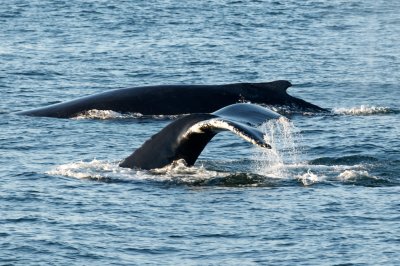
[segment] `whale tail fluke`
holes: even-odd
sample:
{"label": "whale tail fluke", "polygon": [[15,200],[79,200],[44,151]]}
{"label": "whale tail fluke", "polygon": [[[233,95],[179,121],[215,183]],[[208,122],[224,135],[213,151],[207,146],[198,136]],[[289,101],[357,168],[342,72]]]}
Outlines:
{"label": "whale tail fluke", "polygon": [[132,168],[151,169],[160,168],[170,164],[175,161],[182,159],[190,166],[194,164],[200,154],[211,139],[220,132],[225,131],[229,131],[237,135],[247,141],[257,146],[265,148],[272,148],[269,144],[265,142],[262,131],[254,127],[270,119],[278,119],[280,115],[265,108],[251,104],[245,104],[236,104],[225,107],[211,114],[192,114],[181,118],[171,123],[158,133],[154,135],[132,154],[120,163],[120,167]]}

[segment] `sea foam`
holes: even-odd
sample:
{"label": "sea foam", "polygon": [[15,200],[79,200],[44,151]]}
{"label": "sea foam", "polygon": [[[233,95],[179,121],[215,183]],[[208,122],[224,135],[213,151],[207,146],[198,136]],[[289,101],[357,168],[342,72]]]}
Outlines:
{"label": "sea foam", "polygon": [[178,118],[184,115],[144,115],[141,113],[136,112],[134,113],[121,113],[111,110],[106,110],[90,109],[92,110],[85,111],[72,118],[77,120],[84,119],[110,120],[113,119],[146,119],[165,120],[169,120]]}
{"label": "sea foam", "polygon": [[84,119],[96,119],[103,120],[114,119],[135,118],[139,118],[143,117],[143,115],[139,113],[135,113],[123,114],[110,110],[104,110],[92,109],[81,113],[74,117],[74,119],[79,119],[77,120]]}
{"label": "sea foam", "polygon": [[342,108],[337,108],[333,109],[333,114],[346,115],[365,116],[372,115],[387,114],[392,113],[395,111],[394,110],[388,107],[370,106],[366,105],[362,105],[358,107]]}

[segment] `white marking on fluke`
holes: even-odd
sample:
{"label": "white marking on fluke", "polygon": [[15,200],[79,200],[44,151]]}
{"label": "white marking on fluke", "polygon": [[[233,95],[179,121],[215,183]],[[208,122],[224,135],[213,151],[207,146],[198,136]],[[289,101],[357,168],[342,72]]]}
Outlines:
{"label": "white marking on fluke", "polygon": [[[227,131],[231,131],[245,140],[255,145],[265,148],[272,148],[269,144],[264,141],[263,137],[263,133],[257,129],[251,128],[254,132],[259,134],[260,139],[258,140],[241,130],[233,124],[221,119],[215,118],[216,119],[211,119],[199,122],[189,128],[187,132],[182,136],[187,139],[191,134],[195,134],[195,133],[199,134],[204,133],[208,130],[215,132]],[[241,125],[244,127],[248,127],[247,125]]]}

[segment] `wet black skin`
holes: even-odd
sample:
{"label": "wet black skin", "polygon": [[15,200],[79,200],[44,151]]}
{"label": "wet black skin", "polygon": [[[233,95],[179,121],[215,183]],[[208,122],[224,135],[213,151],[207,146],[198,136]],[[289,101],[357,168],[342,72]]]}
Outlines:
{"label": "wet black skin", "polygon": [[241,83],[218,85],[170,85],[148,86],[113,90],[39,108],[31,110],[18,112],[17,114],[36,116],[63,118],[70,118],[84,112],[92,109],[105,110],[112,110],[121,113],[140,113],[144,115],[169,115],[199,113],[210,113],[223,107],[232,104],[240,102],[249,102],[269,105],[284,106],[282,105],[291,106],[305,111],[323,112],[327,110],[298,98],[289,95],[286,91],[291,85],[289,81],[282,80],[263,83]]}
{"label": "wet black skin", "polygon": [[[192,166],[196,161],[202,151],[215,135],[223,131],[229,131],[260,147],[267,148],[272,148],[269,144],[265,142],[262,132],[255,127],[266,121],[272,119],[277,119],[282,116],[268,109],[257,105],[244,103],[230,105],[210,114],[202,113],[186,115],[172,122],[145,142],[141,147],[137,149],[120,163],[120,167],[147,169],[161,168],[170,164],[178,160],[184,160],[188,166]],[[220,123],[227,125],[229,127],[221,126]],[[211,123],[216,119],[219,123]],[[197,129],[193,131],[193,126]]]}

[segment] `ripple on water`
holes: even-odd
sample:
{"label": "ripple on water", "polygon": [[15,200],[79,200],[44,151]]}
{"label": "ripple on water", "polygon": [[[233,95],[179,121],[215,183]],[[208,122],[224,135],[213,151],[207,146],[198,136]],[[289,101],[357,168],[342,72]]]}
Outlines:
{"label": "ripple on water", "polygon": [[[399,0],[375,1],[164,1],[74,1],[8,0],[0,4],[0,155],[0,264],[17,265],[146,265],[255,265],[399,265],[399,122]],[[117,123],[16,116],[5,114],[89,95],[111,89],[160,84],[206,84],[267,81],[285,78],[293,83],[290,94],[325,108],[334,108],[331,114],[309,114],[283,107],[277,111],[290,116],[303,135],[294,145],[302,148],[296,157],[290,157],[290,142],[278,144],[270,157],[264,156],[230,135],[219,134],[194,167],[179,165],[154,171],[120,168],[114,158],[121,158],[132,147],[137,147],[164,125],[168,117],[153,117],[144,123],[141,116],[96,111],[81,118],[95,120],[117,120]]]}

